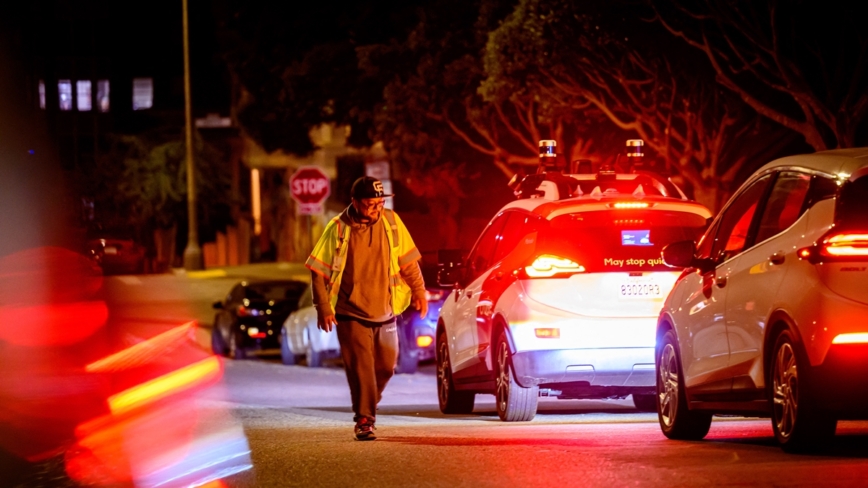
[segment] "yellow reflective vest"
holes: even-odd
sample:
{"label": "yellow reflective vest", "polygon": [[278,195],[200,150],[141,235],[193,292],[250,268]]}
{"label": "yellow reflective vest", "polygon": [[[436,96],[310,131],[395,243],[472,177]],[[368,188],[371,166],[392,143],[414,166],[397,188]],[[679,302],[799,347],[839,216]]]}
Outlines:
{"label": "yellow reflective vest", "polygon": [[[335,309],[348,250],[350,226],[340,220],[340,214],[329,222],[305,264],[308,269],[324,277],[329,295],[331,307]],[[400,274],[401,269],[422,258],[405,226],[396,213],[389,209],[383,209],[383,215],[379,220],[385,228],[390,250],[389,272],[391,289],[391,301],[393,312],[397,316],[410,306],[412,291]]]}

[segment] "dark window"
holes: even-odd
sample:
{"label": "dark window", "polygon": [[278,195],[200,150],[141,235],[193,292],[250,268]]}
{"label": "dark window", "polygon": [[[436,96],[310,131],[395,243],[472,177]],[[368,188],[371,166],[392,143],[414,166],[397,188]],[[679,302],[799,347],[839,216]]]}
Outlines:
{"label": "dark window", "polygon": [[496,249],[492,264],[499,261],[505,256],[515,249],[521,239],[530,233],[536,231],[539,222],[539,218],[529,213],[517,211],[507,212],[508,218],[500,235],[499,243]]}
{"label": "dark window", "polygon": [[820,201],[833,198],[836,196],[839,186],[836,179],[823,176],[816,175],[812,177],[811,185],[804,206],[806,210],[810,208],[816,203]]}
{"label": "dark window", "polygon": [[477,277],[490,267],[494,262],[493,258],[497,243],[500,239],[500,232],[508,216],[508,213],[503,213],[495,218],[487,227],[483,232],[470,254],[468,261],[466,280],[471,281]]}
{"label": "dark window", "polygon": [[253,300],[270,300],[279,301],[288,299],[296,301],[307,286],[302,283],[261,283],[247,286],[246,298]]}
{"label": "dark window", "polygon": [[707,230],[700,240],[697,246],[696,256],[700,258],[711,258],[712,248],[715,241],[714,238],[717,232],[719,225],[719,220],[714,225]]}
{"label": "dark window", "polygon": [[836,224],[846,229],[857,229],[861,231],[868,230],[868,175],[864,175],[852,181],[846,182],[841,188],[836,209]]}
{"label": "dark window", "polygon": [[789,228],[803,213],[805,199],[811,185],[811,177],[807,174],[791,172],[782,172],[778,176],[770,193],[760,222],[755,242],[759,243]]}
{"label": "dark window", "polygon": [[711,257],[727,259],[743,251],[746,247],[751,226],[757,207],[765,193],[768,185],[771,180],[771,175],[767,175],[755,182],[743,192],[739,193],[725,210],[718,226],[718,231],[712,249]]}

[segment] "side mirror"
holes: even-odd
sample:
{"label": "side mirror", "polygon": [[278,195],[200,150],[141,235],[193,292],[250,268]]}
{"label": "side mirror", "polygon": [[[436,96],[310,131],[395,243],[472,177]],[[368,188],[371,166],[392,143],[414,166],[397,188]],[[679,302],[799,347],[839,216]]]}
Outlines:
{"label": "side mirror", "polygon": [[460,282],[463,272],[464,266],[461,250],[450,249],[438,251],[438,264],[439,268],[437,276],[438,285],[442,287],[451,287]]}
{"label": "side mirror", "polygon": [[212,308],[215,309],[223,309],[223,305],[221,301],[217,301],[212,304]]}
{"label": "side mirror", "polygon": [[661,254],[663,260],[666,265],[672,267],[685,268],[695,266],[696,259],[695,256],[696,251],[694,241],[690,240],[685,240],[672,243],[664,247]]}

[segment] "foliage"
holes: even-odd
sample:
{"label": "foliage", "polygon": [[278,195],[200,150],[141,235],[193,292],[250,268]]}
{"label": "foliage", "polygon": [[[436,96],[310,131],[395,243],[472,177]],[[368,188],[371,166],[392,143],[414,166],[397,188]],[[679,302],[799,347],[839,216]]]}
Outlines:
{"label": "foliage", "polygon": [[[114,226],[129,226],[142,229],[167,228],[185,220],[187,212],[186,200],[187,196],[185,143],[181,137],[173,137],[169,134],[152,133],[143,135],[111,135],[109,149],[97,160],[94,171],[100,178],[87,178],[91,183],[85,192],[93,196],[99,220]],[[198,211],[198,215],[202,226],[214,225],[228,220],[229,178],[229,169],[222,154],[216,148],[196,137],[194,141]]]}
{"label": "foliage", "polygon": [[657,20],[672,34],[694,48],[706,58],[719,83],[763,116],[801,135],[816,150],[840,147],[854,147],[868,112],[868,34],[863,26],[861,11],[853,3],[808,1],[703,0],[699,1],[653,1]]}

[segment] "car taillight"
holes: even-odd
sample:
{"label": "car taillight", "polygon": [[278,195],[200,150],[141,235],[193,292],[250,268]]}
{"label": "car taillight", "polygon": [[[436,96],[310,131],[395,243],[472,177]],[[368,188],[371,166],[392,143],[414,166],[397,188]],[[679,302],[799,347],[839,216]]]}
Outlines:
{"label": "car taillight", "polygon": [[648,202],[617,202],[607,205],[611,208],[620,209],[639,209],[648,208],[652,206],[652,204]]}
{"label": "car taillight", "polygon": [[532,264],[523,269],[528,278],[539,278],[566,277],[573,274],[585,272],[585,268],[581,265],[571,260],[553,255],[543,255],[536,258]]}
{"label": "car taillight", "polygon": [[426,300],[429,301],[438,301],[442,299],[443,295],[443,291],[441,290],[426,290]]}
{"label": "car taillight", "polygon": [[421,335],[416,338],[417,346],[417,347],[422,348],[428,347],[429,346],[433,343],[434,339],[432,336],[428,335]]}
{"label": "car taillight", "polygon": [[835,337],[832,342],[834,344],[861,344],[868,343],[868,333],[847,333],[843,334],[840,334]]}
{"label": "car taillight", "polygon": [[801,259],[805,259],[814,264],[833,261],[843,261],[864,260],[868,259],[868,233],[834,231],[824,235],[815,245],[799,249],[796,253]]}

